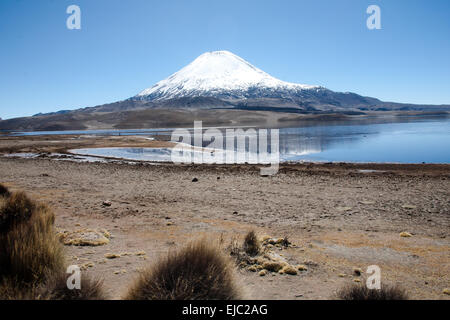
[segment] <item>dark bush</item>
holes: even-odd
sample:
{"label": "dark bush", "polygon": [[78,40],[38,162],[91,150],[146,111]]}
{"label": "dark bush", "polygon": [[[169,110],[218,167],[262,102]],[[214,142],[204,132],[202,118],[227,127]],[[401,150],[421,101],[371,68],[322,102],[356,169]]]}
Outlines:
{"label": "dark bush", "polygon": [[0,210],[0,233],[4,233],[11,229],[15,225],[20,224],[29,220],[30,219],[35,208],[35,204],[32,200],[27,197],[25,193],[21,192],[17,192],[12,194],[4,201]]}
{"label": "dark bush", "polygon": [[260,251],[260,244],[256,234],[254,231],[250,231],[246,236],[244,240],[243,247],[244,250],[248,255],[253,256],[257,255]]}
{"label": "dark bush", "polygon": [[0,196],[7,197],[9,197],[10,196],[10,192],[8,188],[2,184],[0,184]]}
{"label": "dark bush", "polygon": [[346,287],[345,287],[338,292],[338,297],[344,300],[407,300],[408,296],[404,290],[396,286],[382,286],[381,289],[369,289],[363,285],[351,285]]}
{"label": "dark bush", "polygon": [[31,300],[35,299],[36,295],[35,287],[30,286],[24,286],[23,283],[18,283],[13,279],[9,278],[5,278],[0,280],[0,300]]}
{"label": "dark bush", "polygon": [[42,282],[45,278],[47,274],[63,270],[64,262],[63,249],[53,229],[54,221],[54,213],[46,206],[37,204],[33,201],[27,198],[25,194],[21,193],[14,193],[3,205],[0,209],[3,225],[0,235],[0,279],[10,279],[9,283],[14,283],[20,286],[30,286]]}
{"label": "dark bush", "polygon": [[180,251],[170,254],[142,273],[125,297],[129,300],[222,300],[238,299],[240,295],[239,291],[234,281],[232,268],[230,263],[222,253],[220,248],[214,246],[203,240],[189,245]]}
{"label": "dark bush", "polygon": [[38,299],[45,300],[106,300],[106,295],[103,288],[103,282],[100,280],[95,280],[84,274],[81,275],[81,284],[80,289],[69,289],[67,285],[68,274],[61,272],[50,275],[42,287],[38,292]]}

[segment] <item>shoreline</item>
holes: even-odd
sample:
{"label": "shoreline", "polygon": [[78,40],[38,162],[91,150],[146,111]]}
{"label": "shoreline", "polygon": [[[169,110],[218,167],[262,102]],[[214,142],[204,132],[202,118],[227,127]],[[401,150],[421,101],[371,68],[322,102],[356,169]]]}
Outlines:
{"label": "shoreline", "polygon": [[[430,174],[442,174],[450,177],[450,163],[404,163],[382,162],[351,162],[317,161],[280,161],[279,166],[281,171],[297,171],[308,170],[337,172],[354,171],[366,174],[375,173],[383,173],[390,174],[396,172],[408,173],[413,175]],[[236,168],[251,171],[257,171],[261,168],[269,166],[266,164],[256,164],[240,163],[228,164],[194,163],[178,164],[168,161],[161,161],[139,160],[124,158],[109,157],[75,153],[68,151],[63,153],[57,154],[37,153],[33,155],[24,153],[24,156],[14,154],[0,154],[0,159],[15,159],[30,160],[43,159],[53,161],[60,161],[62,160],[77,163],[83,162],[90,163],[111,163],[129,165],[155,165],[174,166],[195,168],[208,170],[212,168],[236,170]],[[83,161],[85,158],[91,158],[98,159],[98,161],[90,160]]]}
{"label": "shoreline", "polygon": [[[317,122],[327,124],[334,122],[390,122],[402,120],[398,122],[420,119],[424,120],[428,119],[445,118],[450,117],[450,111],[445,110],[437,111],[369,111],[362,115],[350,115],[340,112],[333,112],[321,114],[307,113],[306,114],[266,111],[253,111],[238,109],[198,109],[185,111],[178,109],[170,109],[171,113],[180,113],[174,118],[168,115],[165,109],[155,109],[151,114],[147,114],[148,110],[140,110],[141,117],[129,119],[125,122],[92,126],[82,121],[76,124],[64,123],[59,123],[56,127],[63,131],[110,130],[116,131],[121,130],[144,130],[178,128],[188,128],[197,120],[202,120],[205,127],[248,127],[271,128],[289,128],[301,125],[317,125]],[[0,135],[9,132],[27,132],[27,130],[16,130],[10,129],[20,127],[20,122],[23,118],[1,120],[0,125],[4,125],[0,131]],[[49,115],[31,118],[38,122],[42,119],[47,124],[53,116]],[[40,125],[41,130],[34,132],[43,132],[52,131],[47,129],[55,126],[46,127],[45,125]],[[245,117],[245,121],[236,121],[241,117]],[[158,111],[162,113],[158,117]],[[216,119],[225,118],[221,121]]]}
{"label": "shoreline", "polygon": [[[176,143],[164,140],[149,139],[145,136],[97,136],[75,135],[39,135],[37,136],[28,136],[0,137],[0,157],[9,157],[14,154],[34,154],[40,158],[54,158],[58,159],[58,156],[98,158],[100,160],[119,162],[147,163],[153,165],[176,165],[171,162],[143,160],[137,160],[125,158],[109,157],[90,155],[83,155],[71,152],[71,150],[79,149],[114,148],[172,148]],[[450,163],[405,163],[383,162],[358,162],[336,161],[320,161],[300,160],[298,161],[280,161],[280,167],[297,167],[314,166],[318,168],[343,168],[367,170],[404,170],[411,171],[415,170],[422,171],[438,170],[443,171],[450,170]],[[236,164],[182,164],[185,166],[193,165],[202,166],[223,166],[231,168],[235,166],[252,167],[252,166],[263,167],[268,165],[260,164],[251,164],[240,163]]]}

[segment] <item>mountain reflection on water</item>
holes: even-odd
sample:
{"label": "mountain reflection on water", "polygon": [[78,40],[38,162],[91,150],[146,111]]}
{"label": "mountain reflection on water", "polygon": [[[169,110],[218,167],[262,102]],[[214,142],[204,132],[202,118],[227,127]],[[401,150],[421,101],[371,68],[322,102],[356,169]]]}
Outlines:
{"label": "mountain reflection on water", "polygon": [[[413,121],[374,123],[343,122],[323,123],[293,128],[282,128],[279,132],[279,149],[281,161],[326,161],[367,162],[430,163],[450,163],[450,118],[441,119],[413,119]],[[76,150],[72,152],[88,155],[150,161],[171,161],[171,150],[166,148],[99,148]],[[234,131],[234,135],[250,133],[243,128],[241,131]],[[210,142],[205,140],[202,146],[207,147]],[[226,130],[221,128],[221,132],[225,135]],[[222,145],[226,147],[225,137]],[[170,135],[170,130],[164,134]],[[236,141],[233,149],[236,150]],[[212,151],[206,149],[207,153]],[[248,151],[248,144],[245,149]],[[270,137],[268,141],[270,145]]]}

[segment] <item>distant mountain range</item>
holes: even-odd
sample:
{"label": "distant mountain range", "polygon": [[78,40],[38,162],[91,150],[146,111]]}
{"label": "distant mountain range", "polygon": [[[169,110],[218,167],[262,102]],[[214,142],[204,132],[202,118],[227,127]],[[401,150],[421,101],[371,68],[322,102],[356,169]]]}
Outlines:
{"label": "distant mountain range", "polygon": [[70,111],[66,110],[46,114],[38,113],[32,117],[11,119],[0,121],[0,130],[57,130],[111,128],[137,128],[186,126],[197,120],[202,120],[211,125],[267,125],[276,126],[281,123],[292,122],[313,116],[329,115],[335,117],[364,115],[369,113],[396,112],[411,112],[446,113],[450,112],[450,105],[419,105],[384,102],[376,98],[366,97],[353,93],[335,92],[320,86],[308,85],[285,82],[275,78],[228,51],[205,52],[184,68],[149,88],[126,100],[113,103]]}

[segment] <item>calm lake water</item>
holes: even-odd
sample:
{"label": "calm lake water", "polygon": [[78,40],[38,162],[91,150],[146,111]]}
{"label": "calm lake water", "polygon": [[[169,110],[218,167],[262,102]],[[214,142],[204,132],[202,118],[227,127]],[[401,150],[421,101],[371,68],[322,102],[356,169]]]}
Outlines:
{"label": "calm lake water", "polygon": [[[450,163],[450,117],[438,119],[428,119],[412,118],[393,121],[367,120],[357,122],[353,121],[319,122],[307,122],[304,126],[296,128],[281,128],[279,134],[280,161],[373,162],[419,163]],[[160,161],[171,161],[171,154],[170,149],[162,148],[100,148],[96,149],[87,149],[73,150],[74,153],[94,156],[120,158],[135,160]],[[142,130],[104,130],[57,132],[38,132],[16,133],[16,135],[64,134],[115,135],[141,135],[151,137],[157,135],[170,135],[173,129],[144,129]]]}
{"label": "calm lake water", "polygon": [[427,120],[403,123],[389,123],[358,125],[319,126],[315,127],[284,129],[280,133],[280,150],[283,160],[296,160],[364,162],[431,163],[450,163],[450,118],[441,120]]}
{"label": "calm lake water", "polygon": [[[280,129],[279,149],[281,161],[367,162],[420,163],[450,163],[450,118],[444,119],[418,119],[408,122],[380,123],[325,123],[296,128],[286,128]],[[72,151],[80,154],[107,157],[113,157],[134,160],[161,161],[171,161],[171,154],[170,149],[162,148],[155,149],[149,148],[101,148],[97,149],[82,149]]]}

